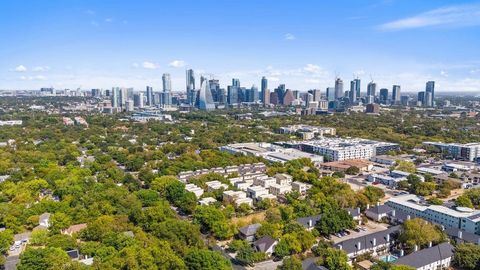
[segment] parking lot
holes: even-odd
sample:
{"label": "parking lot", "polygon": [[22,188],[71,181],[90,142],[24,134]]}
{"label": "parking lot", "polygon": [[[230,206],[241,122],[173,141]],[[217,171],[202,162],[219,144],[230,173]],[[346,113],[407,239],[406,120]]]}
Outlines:
{"label": "parking lot", "polygon": [[359,237],[373,233],[380,231],[386,230],[388,226],[385,224],[369,221],[367,224],[359,226],[360,227],[364,228],[364,230],[359,230],[361,231],[357,232],[353,230],[349,230],[347,231],[351,234],[340,237],[335,236],[331,236],[331,240],[335,243],[341,242],[350,239]]}

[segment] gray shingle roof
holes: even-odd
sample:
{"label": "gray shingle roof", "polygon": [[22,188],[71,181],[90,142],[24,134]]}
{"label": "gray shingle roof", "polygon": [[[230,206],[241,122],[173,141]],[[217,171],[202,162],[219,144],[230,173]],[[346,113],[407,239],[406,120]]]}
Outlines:
{"label": "gray shingle roof", "polygon": [[[349,239],[338,243],[333,246],[336,248],[340,248],[348,253],[353,253],[356,251],[373,248],[374,247],[373,243],[375,238],[376,243],[375,247],[376,246],[382,245],[387,243],[387,235],[390,235],[390,241],[393,241],[395,237],[400,231],[401,226],[400,225],[394,226],[382,231],[377,232],[355,238]],[[358,246],[359,241],[360,243],[360,250]]]}
{"label": "gray shingle roof", "polygon": [[312,216],[300,218],[297,219],[297,222],[306,228],[310,228],[309,223],[311,220],[313,228],[317,222],[321,219],[321,215],[314,215],[316,216]]}
{"label": "gray shingle roof", "polygon": [[78,259],[79,257],[79,251],[77,250],[70,250],[66,252],[69,257],[73,259]]}
{"label": "gray shingle roof", "polygon": [[345,209],[352,217],[356,218],[354,217],[360,216],[359,209],[360,208],[347,208]]}
{"label": "gray shingle roof", "polygon": [[314,261],[313,261],[311,262],[305,263],[307,264],[303,266],[303,269],[308,270],[327,270],[329,269],[323,266],[316,265]]}
{"label": "gray shingle roof", "polygon": [[256,231],[261,227],[261,224],[257,223],[240,228],[239,227],[239,232],[246,236],[251,236],[255,235]]}
{"label": "gray shingle roof", "polygon": [[370,212],[378,215],[383,214],[389,213],[394,210],[389,206],[387,205],[378,205],[380,206],[376,206],[368,209],[364,212]]}
{"label": "gray shingle roof", "polygon": [[445,233],[451,238],[455,239],[457,243],[469,243],[478,244],[480,240],[480,235],[478,235],[464,231],[462,231],[462,235],[461,239],[458,238],[460,229],[452,227],[447,227],[449,228],[445,228]]}
{"label": "gray shingle roof", "polygon": [[254,244],[258,251],[264,252],[268,250],[271,246],[275,244],[276,240],[269,236],[265,236],[260,239],[254,242]]}
{"label": "gray shingle roof", "polygon": [[402,223],[406,221],[408,218],[409,215],[411,220],[417,217],[416,215],[412,213],[408,213],[405,211],[398,209],[396,209],[395,212],[395,216],[391,215],[394,213],[392,212],[391,211],[390,216],[396,220]]}
{"label": "gray shingle roof", "polygon": [[423,249],[400,258],[394,264],[401,265],[406,265],[414,267],[419,268],[424,266],[453,256],[453,251],[454,247],[450,243],[446,242],[429,248]]}

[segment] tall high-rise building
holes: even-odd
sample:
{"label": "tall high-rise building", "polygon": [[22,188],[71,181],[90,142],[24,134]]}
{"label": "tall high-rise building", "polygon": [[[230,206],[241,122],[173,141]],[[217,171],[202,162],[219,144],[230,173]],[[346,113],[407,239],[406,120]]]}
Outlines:
{"label": "tall high-rise building", "polygon": [[355,103],[357,99],[357,90],[356,83],[357,85],[357,81],[356,79],[351,81],[350,86],[349,97],[350,103]]}
{"label": "tall high-rise building", "polygon": [[196,102],[196,97],[195,78],[193,69],[189,69],[187,70],[186,71],[186,85],[187,99],[188,105],[189,103],[192,107]]}
{"label": "tall high-rise building", "polygon": [[133,103],[134,103],[134,107],[141,108],[145,107],[144,106],[144,95],[141,91],[140,93],[134,94]]}
{"label": "tall high-rise building", "polygon": [[425,98],[425,102],[427,107],[432,107],[434,106],[435,92],[435,81],[428,81],[426,84],[425,97],[427,97],[427,93],[430,93],[429,98],[430,99]]}
{"label": "tall high-rise building", "polygon": [[406,96],[401,96],[401,102],[402,106],[408,106],[410,102],[410,96],[408,96],[404,95]]}
{"label": "tall high-rise building", "polygon": [[240,82],[241,81],[237,78],[233,78],[232,81],[232,86],[241,87]]}
{"label": "tall high-rise building", "polygon": [[261,88],[260,97],[260,101],[265,104],[265,92],[268,87],[268,81],[266,77],[264,75],[261,80]]}
{"label": "tall high-rise building", "polygon": [[417,98],[417,105],[425,106],[425,92],[423,91],[419,92],[418,91]]}
{"label": "tall high-rise building", "polygon": [[280,103],[277,92],[274,92],[270,93],[270,102],[271,104],[276,105],[280,104]]}
{"label": "tall high-rise building", "polygon": [[433,104],[433,99],[432,92],[428,91],[429,92],[425,91],[424,102],[424,104],[423,105],[427,107],[431,107],[433,106],[432,102]]}
{"label": "tall high-rise building", "polygon": [[379,99],[380,103],[385,104],[387,104],[389,96],[389,92],[387,88],[382,88],[381,90],[380,88]]}
{"label": "tall high-rise building", "polygon": [[375,98],[376,94],[376,85],[377,87],[376,83],[372,82],[370,82],[367,87],[367,96],[374,96]]}
{"label": "tall high-rise building", "polygon": [[343,81],[339,78],[338,77],[335,81],[335,99],[339,99],[339,98],[343,97],[344,93],[343,86]]}
{"label": "tall high-rise building", "polygon": [[204,110],[208,111],[216,109],[215,108],[215,104],[214,104],[211,91],[210,92],[209,82],[206,78],[202,78],[204,79],[201,79],[201,87],[199,93],[199,98],[198,107],[200,110]]}
{"label": "tall high-rise building", "polygon": [[285,84],[280,84],[274,91],[277,95],[278,100],[279,104],[284,104],[284,97],[286,92],[286,88]]}
{"label": "tall high-rise building", "polygon": [[[125,108],[126,102],[128,98],[128,93],[126,88],[120,88],[119,103],[119,105],[123,108]],[[133,103],[132,104],[133,106]]]}
{"label": "tall high-rise building", "polygon": [[242,102],[243,95],[242,91],[240,87],[240,81],[239,79],[233,78],[232,81],[232,85],[227,88],[228,93],[227,94],[227,101],[229,105],[237,104]]}
{"label": "tall high-rise building", "polygon": [[327,87],[326,91],[326,95],[327,101],[334,101],[335,99],[335,94],[336,92],[334,87]]}
{"label": "tall high-rise building", "polygon": [[214,79],[210,79],[212,80],[209,80],[209,87],[212,94],[213,101],[216,103],[222,103],[223,99],[222,92],[220,88],[219,80]]}
{"label": "tall high-rise building", "polygon": [[171,91],[172,90],[171,83],[171,77],[169,73],[164,73],[162,76],[163,93],[161,95],[161,105],[171,106]]}
{"label": "tall high-rise building", "polygon": [[270,103],[270,91],[267,87],[263,93],[263,104],[265,105],[269,105]]}
{"label": "tall high-rise building", "polygon": [[165,73],[162,75],[163,91],[166,92],[171,92],[172,89],[171,84],[171,77],[169,73]]}
{"label": "tall high-rise building", "polygon": [[232,85],[227,87],[227,101],[229,105],[233,105],[238,103],[238,94],[239,88],[237,87]]}
{"label": "tall high-rise building", "polygon": [[309,90],[308,93],[312,94],[313,98],[312,102],[313,101],[317,101],[321,100],[321,93],[320,89],[311,89],[313,90]]}
{"label": "tall high-rise building", "polygon": [[361,95],[361,80],[359,78],[355,78],[357,79],[354,79],[355,83],[355,91],[356,93],[355,92],[356,99],[359,99]]}
{"label": "tall high-rise building", "polygon": [[119,107],[119,88],[117,87],[113,88],[112,87],[111,96],[111,103],[113,108],[115,108]]}
{"label": "tall high-rise building", "polygon": [[245,98],[244,102],[257,102],[258,100],[258,89],[255,85],[251,85],[253,86],[249,89],[246,89]]}
{"label": "tall high-rise building", "polygon": [[286,90],[284,95],[282,104],[289,106],[291,106],[293,102],[295,99],[294,95],[292,90],[288,89],[289,90]]}
{"label": "tall high-rise building", "polygon": [[392,104],[399,104],[400,102],[400,85],[393,85],[392,88]]}
{"label": "tall high-rise building", "polygon": [[151,106],[155,105],[153,103],[153,88],[151,86],[147,86],[146,89],[147,102],[146,103],[147,106]]}

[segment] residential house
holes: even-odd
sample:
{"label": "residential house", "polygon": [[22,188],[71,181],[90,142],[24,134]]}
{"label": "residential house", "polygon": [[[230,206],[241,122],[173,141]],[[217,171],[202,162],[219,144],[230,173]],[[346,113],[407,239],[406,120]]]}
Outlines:
{"label": "residential house", "polygon": [[247,188],[247,192],[248,196],[255,199],[259,198],[259,196],[267,194],[269,194],[268,190],[265,188],[261,186],[252,186]]}
{"label": "residential house", "polygon": [[450,267],[452,259],[454,252],[454,247],[450,243],[446,242],[438,245],[420,250],[399,258],[395,263],[397,265],[405,265],[410,266],[418,270],[428,270],[447,269]]}
{"label": "residential house", "polygon": [[353,220],[358,222],[360,225],[360,223],[362,219],[361,215],[361,211],[359,207],[357,208],[346,208],[345,210],[352,216]]}
{"label": "residential house", "polygon": [[278,241],[269,236],[265,236],[254,242],[254,246],[257,251],[266,253],[269,256],[271,256],[274,252],[275,247],[278,243]]}
{"label": "residential house", "polygon": [[300,193],[301,194],[305,194],[312,186],[312,185],[305,183],[296,181],[291,183],[292,189],[294,191],[296,191]]}
{"label": "residential house", "polygon": [[292,186],[290,185],[280,185],[276,183],[273,184],[268,187],[270,193],[277,196],[282,195],[291,191],[292,190]]}
{"label": "residential house", "polygon": [[293,177],[287,174],[282,174],[278,173],[273,177],[275,177],[277,184],[284,186],[289,185],[291,185]]}
{"label": "residential house", "polygon": [[449,228],[444,228],[444,232],[452,239],[458,244],[463,243],[468,243],[480,245],[480,235],[479,235],[461,230],[457,228],[451,227],[447,227]]}
{"label": "residential house", "polygon": [[365,215],[369,218],[377,222],[382,220],[382,218],[387,217],[388,217],[391,212],[394,211],[392,208],[386,205],[378,205],[375,207],[369,208],[365,211]]}
{"label": "residential house", "polygon": [[215,198],[211,197],[204,197],[206,198],[201,198],[203,199],[199,200],[199,204],[202,205],[209,205],[218,201]]}
{"label": "residential house", "polygon": [[250,224],[250,225],[239,228],[239,237],[244,240],[251,242],[254,241],[256,232],[261,226],[261,224],[260,223],[256,223],[254,224]]}
{"label": "residential house", "polygon": [[70,250],[66,251],[67,255],[73,260],[79,260],[80,256],[79,251],[75,249],[76,250]]}
{"label": "residential house", "polygon": [[297,222],[302,225],[305,229],[310,230],[312,230],[315,226],[317,222],[321,219],[321,215],[314,215],[316,216],[312,216],[300,218],[297,219]]}

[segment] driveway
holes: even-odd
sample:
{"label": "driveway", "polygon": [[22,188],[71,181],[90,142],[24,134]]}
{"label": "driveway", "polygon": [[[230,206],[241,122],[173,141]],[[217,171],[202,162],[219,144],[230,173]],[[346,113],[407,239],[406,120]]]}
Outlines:
{"label": "driveway", "polygon": [[14,270],[16,269],[16,265],[18,264],[20,260],[19,259],[19,255],[14,255],[16,256],[8,256],[6,259],[5,266],[4,264],[5,270]]}
{"label": "driveway", "polygon": [[269,260],[267,261],[256,263],[254,269],[257,270],[275,270],[277,267],[278,266],[282,264],[282,260],[278,261]]}

